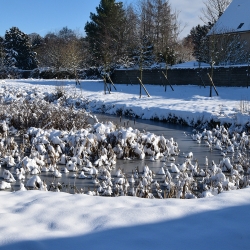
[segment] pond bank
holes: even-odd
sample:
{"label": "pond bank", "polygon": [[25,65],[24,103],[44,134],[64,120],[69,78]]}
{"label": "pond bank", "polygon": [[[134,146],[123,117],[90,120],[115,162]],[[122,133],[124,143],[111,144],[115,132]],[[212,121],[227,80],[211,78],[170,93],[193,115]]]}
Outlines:
{"label": "pond bank", "polygon": [[[149,97],[142,91],[142,95],[140,99],[139,93],[140,89],[139,85],[123,84],[115,84],[116,90],[111,85],[111,92],[104,93],[104,85],[102,81],[82,81],[76,86],[74,80],[58,80],[28,79],[26,80],[2,80],[0,86],[0,101],[6,103],[27,100],[39,99],[43,100],[48,95],[52,98],[52,102],[56,104],[71,106],[78,108],[85,108],[87,111],[134,118],[148,119],[186,125],[199,128],[208,127],[213,127],[218,124],[224,124],[228,127],[232,125],[242,128],[248,128],[250,121],[249,111],[250,107],[248,98],[250,89],[242,87],[217,87],[218,97],[212,90],[212,97],[208,97],[210,92],[209,87],[206,88],[192,85],[173,85],[174,92],[168,85],[165,93],[165,86],[146,85],[147,90],[151,96]],[[63,95],[58,99],[58,91]]]}

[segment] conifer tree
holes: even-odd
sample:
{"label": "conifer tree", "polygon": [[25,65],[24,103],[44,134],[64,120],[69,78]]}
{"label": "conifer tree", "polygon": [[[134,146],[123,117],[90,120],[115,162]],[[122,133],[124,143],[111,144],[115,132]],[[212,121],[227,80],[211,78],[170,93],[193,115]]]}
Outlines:
{"label": "conifer tree", "polygon": [[208,62],[209,60],[209,39],[207,36],[207,34],[211,28],[211,26],[207,25],[197,25],[197,26],[192,28],[190,32],[190,36],[192,40],[193,46],[194,44],[194,49],[193,56],[200,62]]}
{"label": "conifer tree", "polygon": [[166,64],[170,64],[171,66],[176,63],[176,55],[174,50],[172,49],[174,48],[171,48],[167,47],[163,55],[164,59],[166,63]]}
{"label": "conifer tree", "polygon": [[121,56],[122,50],[124,45],[123,42],[124,29],[125,17],[125,12],[122,3],[114,0],[101,0],[99,5],[96,9],[96,13],[90,13],[90,17],[91,21],[86,23],[85,30],[90,47],[90,50],[95,59],[97,63],[102,63],[106,64]]}
{"label": "conifer tree", "polygon": [[134,49],[133,54],[132,52],[132,57],[135,65],[142,67],[144,67],[149,66],[153,64],[155,60],[155,57],[153,51],[154,51],[154,47],[152,43],[149,41],[148,36],[145,35],[139,40],[137,45]]}
{"label": "conifer tree", "polygon": [[36,54],[32,51],[28,35],[19,30],[17,27],[13,27],[8,31],[6,31],[5,36],[4,47],[5,57],[4,62],[5,66],[10,67],[16,67],[20,69],[28,70],[36,68],[38,63],[36,58]]}
{"label": "conifer tree", "polygon": [[1,36],[0,38],[0,67],[1,69],[4,65],[4,40]]}

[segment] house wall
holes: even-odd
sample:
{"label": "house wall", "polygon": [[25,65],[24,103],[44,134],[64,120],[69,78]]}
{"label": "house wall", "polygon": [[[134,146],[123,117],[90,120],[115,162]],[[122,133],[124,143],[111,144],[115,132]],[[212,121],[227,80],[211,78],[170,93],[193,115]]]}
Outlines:
{"label": "house wall", "polygon": [[247,46],[249,49],[250,52],[250,32],[243,32],[245,33],[240,33],[241,37],[241,38],[243,41],[247,41]]}
{"label": "house wall", "polygon": [[[240,86],[245,87],[250,84],[250,78],[247,74],[248,70],[248,65],[243,67],[218,67],[214,68],[213,73],[213,81],[216,86],[229,86],[227,87],[236,86]],[[200,69],[197,68],[193,69],[169,69],[167,73],[169,82],[173,85],[204,85],[209,86],[210,84],[209,78],[207,74],[208,72],[210,75],[211,69],[209,68],[204,68]],[[139,84],[139,81],[137,77],[140,77],[140,70],[115,70],[111,77],[113,82],[119,84]],[[152,70],[143,70],[143,84],[165,85],[167,81],[161,72],[164,70],[154,69]]]}
{"label": "house wall", "polygon": [[210,43],[211,45],[213,41],[213,39],[217,39],[220,40],[220,38],[223,42],[223,36],[232,35],[236,35],[238,33],[240,35],[240,39],[247,42],[246,48],[249,54],[250,54],[250,31],[247,31],[243,32],[232,32],[221,34],[219,34],[209,35]]}

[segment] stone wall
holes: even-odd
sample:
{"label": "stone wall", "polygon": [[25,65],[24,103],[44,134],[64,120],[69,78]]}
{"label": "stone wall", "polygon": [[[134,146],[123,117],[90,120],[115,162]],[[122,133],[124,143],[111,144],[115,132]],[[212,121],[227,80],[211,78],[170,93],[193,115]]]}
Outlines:
{"label": "stone wall", "polygon": [[[250,84],[250,76],[249,79],[247,74],[248,68],[246,65],[241,67],[215,67],[213,71],[213,81],[216,86],[240,86],[245,87]],[[184,85],[188,84],[197,85],[203,85],[203,82],[206,86],[210,85],[209,78],[207,74],[208,72],[210,75],[211,69],[209,68],[196,68],[194,69],[170,69],[167,71],[167,75],[170,83],[173,85]],[[140,70],[115,70],[112,76],[112,82],[119,84],[139,84],[137,77],[140,77]],[[150,70],[148,69],[143,71],[143,84],[151,84],[162,85],[166,84],[166,80],[162,72],[162,70],[165,74],[167,70],[155,69]]]}

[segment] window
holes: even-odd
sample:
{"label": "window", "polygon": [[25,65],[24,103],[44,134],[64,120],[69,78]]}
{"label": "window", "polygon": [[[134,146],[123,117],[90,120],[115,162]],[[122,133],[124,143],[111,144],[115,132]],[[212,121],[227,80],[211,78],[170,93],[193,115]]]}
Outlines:
{"label": "window", "polygon": [[237,29],[241,29],[244,24],[245,23],[241,23],[238,27]]}

